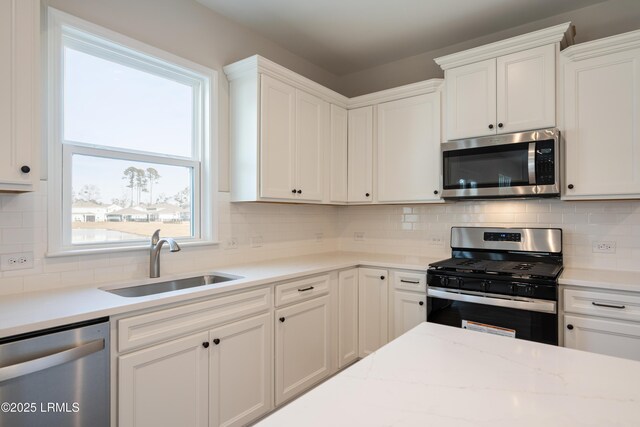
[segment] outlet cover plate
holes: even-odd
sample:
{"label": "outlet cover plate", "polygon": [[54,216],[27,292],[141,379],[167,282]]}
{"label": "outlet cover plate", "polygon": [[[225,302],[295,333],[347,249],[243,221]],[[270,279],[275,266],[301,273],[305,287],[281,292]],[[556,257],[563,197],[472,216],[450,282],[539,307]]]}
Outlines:
{"label": "outlet cover plate", "polygon": [[593,241],[592,252],[595,253],[616,254],[616,241]]}
{"label": "outlet cover plate", "polygon": [[34,264],[34,259],[33,252],[24,252],[20,253],[5,254],[0,256],[0,270],[5,271],[17,270],[24,269],[32,269]]}

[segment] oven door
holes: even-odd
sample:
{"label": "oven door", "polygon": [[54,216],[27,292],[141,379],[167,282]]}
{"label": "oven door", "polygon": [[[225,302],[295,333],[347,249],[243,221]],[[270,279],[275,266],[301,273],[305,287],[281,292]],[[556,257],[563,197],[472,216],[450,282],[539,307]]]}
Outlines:
{"label": "oven door", "polygon": [[474,293],[470,294],[450,291],[439,288],[429,288],[427,302],[427,321],[433,323],[468,329],[554,345],[558,345],[558,319],[556,302],[544,300],[512,300],[486,294]]}

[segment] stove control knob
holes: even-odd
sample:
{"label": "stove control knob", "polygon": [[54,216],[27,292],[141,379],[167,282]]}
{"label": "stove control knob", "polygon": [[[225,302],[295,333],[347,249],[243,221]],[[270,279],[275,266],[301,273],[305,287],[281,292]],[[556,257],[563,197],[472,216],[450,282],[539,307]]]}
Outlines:
{"label": "stove control knob", "polygon": [[462,278],[457,278],[456,282],[454,282],[454,287],[458,288],[462,288],[464,284],[464,282]]}
{"label": "stove control knob", "polygon": [[441,286],[444,287],[448,287],[449,285],[449,278],[447,277],[441,277],[440,282]]}
{"label": "stove control knob", "polygon": [[481,283],[481,290],[484,292],[488,292],[490,287],[490,281],[483,280]]}
{"label": "stove control knob", "polygon": [[509,294],[514,295],[516,295],[517,288],[515,284],[509,284],[508,287]]}

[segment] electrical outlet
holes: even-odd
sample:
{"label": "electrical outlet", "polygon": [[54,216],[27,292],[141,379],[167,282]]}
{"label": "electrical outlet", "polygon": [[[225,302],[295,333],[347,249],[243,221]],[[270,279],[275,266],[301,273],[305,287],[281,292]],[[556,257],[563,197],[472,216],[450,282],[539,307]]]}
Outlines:
{"label": "electrical outlet", "polygon": [[323,242],[324,234],[321,232],[317,233],[315,233],[315,242],[317,243],[321,243]]}
{"label": "electrical outlet", "polygon": [[225,249],[229,250],[232,249],[237,249],[238,247],[238,241],[236,237],[230,237],[226,242]]}
{"label": "electrical outlet", "polygon": [[431,246],[443,246],[444,244],[444,238],[441,236],[433,236],[427,240]]}
{"label": "electrical outlet", "polygon": [[261,236],[255,236],[250,238],[250,247],[253,248],[259,248],[263,246],[263,237]]}
{"label": "electrical outlet", "polygon": [[0,269],[4,271],[25,269],[29,269],[33,268],[34,261],[33,258],[33,252],[24,252],[22,253],[5,254],[0,257]]}
{"label": "electrical outlet", "polygon": [[365,233],[363,232],[354,232],[354,241],[364,241],[365,235]]}
{"label": "electrical outlet", "polygon": [[616,253],[616,242],[614,241],[595,241],[593,242],[592,251],[594,253],[601,253],[612,254]]}

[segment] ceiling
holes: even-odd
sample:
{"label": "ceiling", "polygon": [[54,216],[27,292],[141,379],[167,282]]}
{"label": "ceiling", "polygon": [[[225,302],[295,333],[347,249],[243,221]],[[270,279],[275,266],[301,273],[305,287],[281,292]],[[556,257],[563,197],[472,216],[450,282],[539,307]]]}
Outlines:
{"label": "ceiling", "polygon": [[603,2],[605,0],[197,0],[220,14],[253,30],[292,52],[339,76],[414,55],[462,42],[572,10]]}

